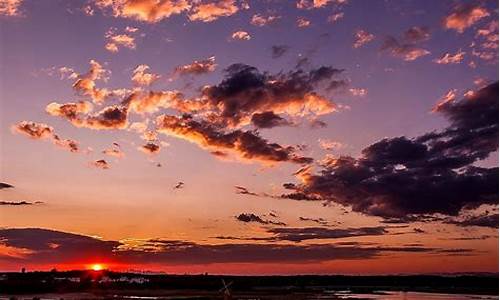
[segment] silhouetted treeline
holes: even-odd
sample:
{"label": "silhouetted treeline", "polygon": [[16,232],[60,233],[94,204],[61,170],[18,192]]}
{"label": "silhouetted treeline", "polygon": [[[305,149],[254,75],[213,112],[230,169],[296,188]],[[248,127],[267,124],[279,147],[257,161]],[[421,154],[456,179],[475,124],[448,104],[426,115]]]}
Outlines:
{"label": "silhouetted treeline", "polygon": [[[295,291],[316,289],[341,290],[349,290],[353,292],[394,291],[406,291],[479,294],[498,295],[499,291],[498,282],[498,274],[443,276],[432,275],[392,276],[354,276],[332,275],[327,276],[315,275],[285,276],[230,276],[208,275],[158,275],[127,273],[104,271],[99,272],[89,271],[73,271],[59,272],[54,271],[50,272],[0,273],[0,293],[5,294],[59,293],[80,292],[94,292],[98,291],[131,289],[136,290],[158,290],[181,289],[215,291],[221,289],[221,279],[233,282],[232,291],[281,290]],[[133,278],[140,278],[142,282],[129,282]]]}

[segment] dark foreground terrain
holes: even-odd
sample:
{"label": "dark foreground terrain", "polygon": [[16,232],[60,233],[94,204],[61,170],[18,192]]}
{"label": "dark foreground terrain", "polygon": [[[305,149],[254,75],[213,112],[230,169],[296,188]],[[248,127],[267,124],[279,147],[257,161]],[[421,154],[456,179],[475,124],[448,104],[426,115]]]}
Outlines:
{"label": "dark foreground terrain", "polygon": [[[411,276],[317,276],[313,275],[297,276],[229,276],[207,275],[180,275],[123,273],[107,271],[75,271],[61,272],[53,271],[49,272],[0,273],[0,299],[222,299],[225,293],[235,299],[406,299],[498,299],[498,275],[472,275],[438,276],[425,275]],[[226,291],[224,284],[228,286]]]}

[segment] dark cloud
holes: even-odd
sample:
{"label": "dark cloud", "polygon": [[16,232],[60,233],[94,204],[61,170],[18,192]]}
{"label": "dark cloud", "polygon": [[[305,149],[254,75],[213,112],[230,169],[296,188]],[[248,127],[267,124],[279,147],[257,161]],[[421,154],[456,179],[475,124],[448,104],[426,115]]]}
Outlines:
{"label": "dark cloud", "polygon": [[468,236],[464,237],[450,238],[444,240],[464,241],[479,240],[485,240],[493,238],[497,238],[498,240],[498,236],[485,235],[482,235],[478,236]]}
{"label": "dark cloud", "polygon": [[84,120],[81,124],[83,127],[87,127],[93,129],[123,129],[127,127],[128,123],[128,118],[127,120],[128,112],[128,107],[122,106],[113,105],[105,108],[96,114],[90,116]]}
{"label": "dark cloud", "polygon": [[266,225],[273,225],[286,226],[286,224],[282,222],[270,220],[265,220],[258,216],[252,213],[242,213],[235,217],[238,221],[246,223],[258,223]]}
{"label": "dark cloud", "polygon": [[424,41],[430,38],[430,31],[428,27],[423,26],[421,27],[417,26],[413,26],[407,30],[403,33],[403,37],[407,42],[412,43],[416,43],[422,41]]}
{"label": "dark cloud", "polygon": [[80,151],[80,147],[78,142],[74,140],[70,139],[63,139],[58,136],[52,127],[46,124],[33,122],[29,121],[22,121],[12,126],[11,128],[14,133],[22,134],[30,138],[40,140],[48,140],[52,141],[54,145],[71,152],[76,153]]}
{"label": "dark cloud", "polygon": [[427,50],[418,46],[414,42],[399,41],[396,37],[388,36],[385,40],[381,48],[382,51],[388,51],[392,56],[400,58],[406,61],[413,61],[423,56],[430,54],[431,53]]}
{"label": "dark cloud", "polygon": [[302,216],[298,218],[300,219],[298,220],[308,222],[313,222],[322,225],[328,225],[328,221],[322,218],[316,218],[302,217]]}
{"label": "dark cloud", "polygon": [[185,115],[181,117],[162,115],[157,118],[157,127],[159,132],[185,139],[211,151],[218,151],[224,153],[231,152],[244,159],[253,159],[268,163],[281,162],[289,162],[301,164],[311,163],[313,159],[298,155],[295,148],[291,146],[284,147],[278,144],[269,142],[254,131],[249,131],[237,130],[225,132],[207,121],[196,121],[191,116]]}
{"label": "dark cloud", "polygon": [[260,72],[257,68],[243,64],[234,64],[225,69],[225,78],[220,84],[203,88],[203,94],[204,98],[215,112],[216,122],[233,126],[239,126],[256,113],[271,111],[278,115],[282,113],[294,116],[309,114],[316,115],[327,114],[336,111],[336,105],[317,93],[316,89],[322,86],[329,88],[333,86],[336,77],[341,74],[343,70],[323,66],[309,71],[298,69],[289,72],[272,75]]}
{"label": "dark cloud", "polygon": [[147,154],[155,154],[159,153],[161,149],[160,146],[154,143],[146,143],[146,144],[139,147],[140,148],[138,149]]}
{"label": "dark cloud", "polygon": [[282,227],[268,229],[268,233],[275,235],[271,239],[278,241],[286,241],[299,242],[307,240],[328,239],[334,239],[365,236],[376,236],[388,234],[386,227],[379,226],[381,227],[367,227],[355,228],[333,229],[321,227],[307,227],[303,228],[299,227],[293,228],[280,228]]}
{"label": "dark cloud", "polygon": [[0,182],[0,189],[14,188],[14,186],[10,184],[2,182]]}
{"label": "dark cloud", "polygon": [[431,132],[413,139],[402,137],[383,139],[364,149],[360,158],[355,158],[347,156],[330,159],[323,163],[323,168],[317,175],[307,171],[298,174],[303,183],[296,186],[288,185],[294,192],[284,197],[300,200],[309,200],[322,199],[348,206],[354,211],[391,219],[417,215],[431,215],[436,213],[455,216],[463,209],[472,209],[484,204],[498,205],[498,167],[486,168],[473,165],[498,149],[498,83],[494,83],[476,92],[472,96],[459,101],[451,101],[440,106],[436,111],[442,113],[450,122],[450,126],[439,132]]}
{"label": "dark cloud", "polygon": [[309,125],[311,129],[314,129],[325,128],[329,125],[325,122],[317,119],[313,119],[315,120],[310,121]]}
{"label": "dark cloud", "polygon": [[271,47],[272,57],[272,58],[276,59],[281,57],[287,53],[290,48],[289,46],[285,45],[274,45]]}
{"label": "dark cloud", "polygon": [[274,112],[270,111],[265,111],[267,112],[253,114],[251,120],[252,124],[259,128],[271,128],[281,126],[287,126],[291,125],[291,123],[285,119],[275,114]]}
{"label": "dark cloud", "polygon": [[130,264],[167,263],[171,265],[195,264],[234,263],[297,263],[374,258],[378,256],[399,253],[413,253],[446,254],[464,252],[471,254],[470,249],[462,249],[430,248],[415,246],[408,247],[368,246],[357,244],[318,244],[308,245],[267,243],[263,244],[203,244],[187,241],[155,239],[141,240],[108,241],[82,235],[37,228],[20,228],[18,229],[0,229],[0,239],[4,245],[11,247],[14,254],[17,248],[21,254],[14,256],[6,256],[0,257],[0,261],[4,259],[21,263],[42,264],[58,264],[88,261],[97,261],[104,257],[113,262]]}
{"label": "dark cloud", "polygon": [[30,205],[41,204],[44,202],[36,201],[38,202],[20,201],[0,201],[0,206],[25,206]]}
{"label": "dark cloud", "polygon": [[255,196],[259,196],[259,194],[250,191],[246,188],[241,186],[235,186],[236,192],[238,194],[248,195]]}
{"label": "dark cloud", "polygon": [[493,214],[491,215],[487,215],[473,216],[469,217],[464,220],[457,220],[449,221],[448,223],[454,224],[460,226],[466,227],[473,226],[485,227],[494,228],[498,228],[499,226],[499,215],[497,214]]}
{"label": "dark cloud", "polygon": [[12,126],[12,131],[18,133],[22,134],[33,139],[39,139],[52,138],[54,134],[54,129],[50,126],[46,124],[27,121],[22,121]]}
{"label": "dark cloud", "polygon": [[90,113],[91,109],[90,103],[85,102],[61,104],[55,103],[51,103],[46,107],[46,111],[51,115],[61,117],[67,120],[76,127],[81,127],[99,130],[104,129],[125,129],[128,125],[128,115],[130,98],[133,98],[137,94],[133,93],[123,102],[127,105],[113,105],[105,107],[99,112],[92,114]]}
{"label": "dark cloud", "polygon": [[[4,245],[20,249],[24,249],[24,253],[28,252],[27,256],[16,257],[18,259],[25,259],[29,261],[34,261],[38,263],[45,263],[62,262],[73,263],[77,261],[94,261],[96,258],[109,257],[114,249],[121,244],[119,242],[99,240],[95,238],[82,235],[44,229],[34,228],[24,228],[22,229],[0,229],[0,239]],[[16,259],[15,256],[8,259]]]}
{"label": "dark cloud", "polygon": [[101,160],[96,160],[92,162],[90,162],[90,166],[101,169],[109,169],[110,167],[109,163],[105,160],[103,159],[99,159]]}
{"label": "dark cloud", "polygon": [[420,228],[413,228],[413,232],[416,233],[426,233],[426,231]]}

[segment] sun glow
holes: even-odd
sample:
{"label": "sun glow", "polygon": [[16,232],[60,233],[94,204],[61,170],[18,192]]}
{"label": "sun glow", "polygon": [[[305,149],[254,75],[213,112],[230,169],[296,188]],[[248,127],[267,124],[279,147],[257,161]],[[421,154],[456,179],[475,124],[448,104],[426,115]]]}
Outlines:
{"label": "sun glow", "polygon": [[95,264],[91,265],[91,270],[96,271],[100,271],[104,269],[104,266],[101,264]]}

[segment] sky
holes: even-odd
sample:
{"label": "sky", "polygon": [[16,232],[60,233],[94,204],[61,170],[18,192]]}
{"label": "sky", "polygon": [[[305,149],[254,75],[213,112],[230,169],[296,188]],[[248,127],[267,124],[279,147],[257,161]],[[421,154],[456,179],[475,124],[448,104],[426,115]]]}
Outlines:
{"label": "sky", "polygon": [[84,269],[97,263],[113,270],[143,270],[176,273],[287,274],[385,274],[479,272],[498,272],[498,1],[267,0],[104,0],[68,1],[0,0],[0,183],[0,270]]}

